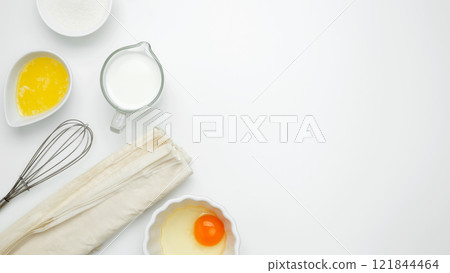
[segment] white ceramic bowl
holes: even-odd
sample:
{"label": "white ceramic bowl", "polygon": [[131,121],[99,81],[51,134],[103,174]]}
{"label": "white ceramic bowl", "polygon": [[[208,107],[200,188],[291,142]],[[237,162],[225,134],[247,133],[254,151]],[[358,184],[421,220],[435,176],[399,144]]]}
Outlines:
{"label": "white ceramic bowl", "polygon": [[[47,0],[36,0],[37,8],[40,15],[42,19],[49,28],[58,33],[65,36],[72,37],[80,37],[88,35],[98,30],[106,21],[109,17],[111,13],[112,8],[113,0],[106,0],[107,4],[100,7],[105,9],[104,17],[96,24],[89,28],[82,28],[78,30],[71,30],[64,26],[59,22],[51,15],[46,7],[45,2]],[[99,1],[96,3],[100,5]]]}
{"label": "white ceramic bowl", "polygon": [[[61,56],[54,52],[48,51],[35,51],[27,54],[20,58],[10,70],[4,89],[4,105],[6,121],[12,127],[19,127],[31,124],[41,120],[51,115],[60,109],[68,99],[70,95],[72,87],[72,73],[68,64]],[[50,57],[59,61],[66,69],[69,75],[69,86],[64,99],[51,109],[43,113],[32,116],[21,116],[18,111],[16,101],[16,87],[19,74],[22,67],[30,61],[39,57]]]}
{"label": "white ceramic bowl", "polygon": [[143,250],[146,255],[162,254],[162,250],[159,242],[161,227],[169,215],[176,209],[189,205],[193,205],[202,206],[216,213],[217,217],[224,223],[225,231],[227,235],[226,248],[223,254],[226,255],[235,255],[239,254],[240,240],[236,225],[233,219],[224,208],[220,205],[207,198],[203,197],[188,195],[186,195],[178,198],[169,200],[155,211],[150,221],[145,230]]}

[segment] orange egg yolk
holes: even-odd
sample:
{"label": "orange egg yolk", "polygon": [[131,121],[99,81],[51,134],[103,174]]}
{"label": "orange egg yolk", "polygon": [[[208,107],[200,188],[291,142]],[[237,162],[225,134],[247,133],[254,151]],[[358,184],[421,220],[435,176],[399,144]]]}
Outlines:
{"label": "orange egg yolk", "polygon": [[223,223],[217,216],[207,214],[202,216],[197,219],[194,225],[194,235],[198,243],[205,246],[213,246],[219,243],[222,239],[225,232]]}

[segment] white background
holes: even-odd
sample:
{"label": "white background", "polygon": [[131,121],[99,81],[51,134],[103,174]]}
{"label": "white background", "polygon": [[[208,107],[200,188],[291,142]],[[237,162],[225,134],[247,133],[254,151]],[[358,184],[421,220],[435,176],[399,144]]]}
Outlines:
{"label": "white background", "polygon": [[[194,175],[165,199],[187,194],[204,195],[224,205],[237,222],[242,241],[241,253],[249,254],[450,254],[449,184],[450,144],[450,125],[448,121],[450,96],[450,1],[386,0],[311,0],[307,1],[215,0],[168,1],[164,0],[114,0],[113,17],[97,32],[85,38],[65,38],[51,31],[41,20],[33,0],[3,0],[0,10],[0,83],[4,85],[8,70],[24,53],[36,49],[49,49],[58,52],[67,59],[74,73],[74,89],[69,101],[57,114],[36,124],[17,129],[8,127],[4,118],[0,118],[0,195],[5,195],[43,139],[64,119],[77,118],[89,123],[95,134],[94,146],[85,159],[63,174],[17,198],[0,212],[0,232],[63,185],[124,145],[126,136],[111,133],[108,126],[114,112],[102,96],[99,85],[99,75],[102,63],[114,49],[143,40],[149,41],[166,70],[166,84],[159,108],[172,114],[173,137],[194,159]],[[299,115],[314,115],[328,142],[319,144],[312,140],[299,144],[292,141],[300,125],[294,123],[290,129],[290,143],[277,144],[278,126],[267,122],[261,127],[270,143],[227,143],[226,139],[207,139],[201,143],[192,143],[192,115]],[[141,254],[144,228],[151,216],[152,208],[134,222],[101,253],[106,254]]]}

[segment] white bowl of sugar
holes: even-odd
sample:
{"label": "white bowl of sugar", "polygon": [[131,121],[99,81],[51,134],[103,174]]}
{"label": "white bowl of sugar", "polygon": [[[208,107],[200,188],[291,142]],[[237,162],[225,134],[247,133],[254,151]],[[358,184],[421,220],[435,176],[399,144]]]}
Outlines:
{"label": "white bowl of sugar", "polygon": [[36,2],[40,16],[49,28],[62,35],[72,37],[80,37],[88,35],[99,29],[106,21],[111,13],[112,5],[113,0],[37,0]]}

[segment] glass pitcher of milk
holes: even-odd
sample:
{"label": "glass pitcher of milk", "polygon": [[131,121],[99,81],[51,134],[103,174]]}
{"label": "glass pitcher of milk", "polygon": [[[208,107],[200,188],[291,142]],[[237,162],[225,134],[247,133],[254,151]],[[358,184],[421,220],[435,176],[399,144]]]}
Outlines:
{"label": "glass pitcher of milk", "polygon": [[102,67],[100,81],[103,94],[106,99],[116,110],[110,126],[112,131],[118,133],[126,126],[126,116],[144,107],[151,106],[157,101],[161,94],[164,83],[164,75],[162,67],[158,59],[152,50],[150,44],[144,41],[137,44],[124,47],[113,52],[106,60]]}

